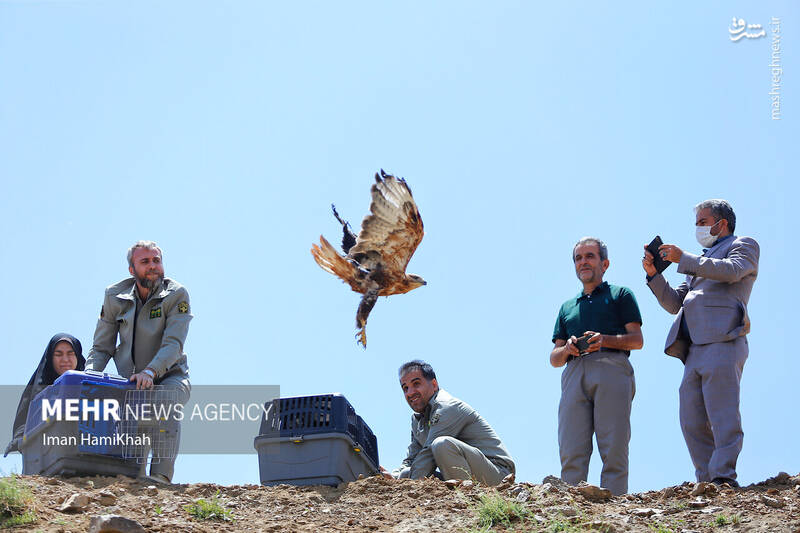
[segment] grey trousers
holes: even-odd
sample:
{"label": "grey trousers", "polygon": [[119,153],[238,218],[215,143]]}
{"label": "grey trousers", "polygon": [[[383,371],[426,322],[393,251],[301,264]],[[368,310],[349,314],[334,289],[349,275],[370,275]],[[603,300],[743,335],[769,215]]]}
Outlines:
{"label": "grey trousers", "polygon": [[709,481],[719,477],[736,480],[736,463],[743,444],[743,434],[739,409],[741,375],[749,350],[746,338],[740,337],[730,342],[690,346],[679,391],[681,428],[692,460],[696,470],[697,481]]}
{"label": "grey trousers", "polygon": [[627,356],[620,352],[596,352],[569,361],[561,377],[562,392],[558,414],[558,439],[562,469],[561,479],[573,485],[587,480],[590,459],[592,452],[592,436],[596,433],[597,445],[603,464],[601,475],[601,486],[608,489],[615,495],[627,493],[628,484],[628,452],[631,433],[630,422],[631,403],[635,393],[634,372]]}
{"label": "grey trousers", "polygon": [[[178,403],[184,406],[188,401],[190,396],[191,386],[187,375],[181,374],[173,374],[162,379],[158,384],[166,389],[177,391]],[[175,456],[171,458],[154,459],[150,466],[150,475],[159,474],[164,476],[171,481],[174,473]],[[180,421],[170,418],[167,424],[167,431],[175,435],[175,454],[177,455],[180,444]]]}
{"label": "grey trousers", "polygon": [[492,463],[479,449],[469,445],[453,437],[444,436],[435,438],[431,444],[431,451],[437,466],[445,480],[452,479],[458,479],[462,480],[473,479],[490,486],[498,485],[507,474],[511,473],[507,469],[499,467]]}

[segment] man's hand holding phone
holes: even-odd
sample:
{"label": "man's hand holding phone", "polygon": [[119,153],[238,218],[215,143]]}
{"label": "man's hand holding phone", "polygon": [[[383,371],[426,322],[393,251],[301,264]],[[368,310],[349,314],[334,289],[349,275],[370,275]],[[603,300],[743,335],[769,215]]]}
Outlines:
{"label": "man's hand holding phone", "polygon": [[579,352],[579,355],[585,355],[599,350],[602,346],[602,334],[591,331],[587,331],[580,337],[575,340],[575,345]]}
{"label": "man's hand holding phone", "polygon": [[580,357],[580,352],[576,345],[578,339],[574,336],[571,336],[567,341],[564,347],[568,355],[574,357]]}

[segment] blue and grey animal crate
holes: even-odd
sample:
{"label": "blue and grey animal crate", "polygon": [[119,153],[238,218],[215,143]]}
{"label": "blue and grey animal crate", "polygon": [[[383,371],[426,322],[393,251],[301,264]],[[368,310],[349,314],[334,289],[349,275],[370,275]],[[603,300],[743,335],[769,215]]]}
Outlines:
{"label": "blue and grey animal crate", "polygon": [[81,409],[78,410],[79,421],[57,420],[51,415],[44,421],[42,415],[43,400],[48,400],[50,404],[71,399],[103,400],[114,399],[122,406],[125,394],[132,386],[127,379],[112,374],[90,371],[68,371],[37,395],[30,403],[24,436],[20,448],[23,458],[23,474],[56,475],[125,475],[136,476],[139,470],[136,460],[123,459],[120,446],[115,446],[106,439],[99,438],[113,435],[116,431],[115,420],[103,420],[101,416],[87,416],[85,420]]}
{"label": "blue and grey animal crate", "polygon": [[253,441],[259,457],[260,479],[263,485],[290,484],[295,485],[335,485],[356,480],[361,475],[374,475],[379,469],[377,439],[369,427],[342,394],[330,394],[276,399],[266,404],[259,435]]}
{"label": "blue and grey animal crate", "polygon": [[[155,406],[158,402],[167,403],[173,391],[153,390],[137,390],[129,380],[117,375],[88,370],[84,371],[67,371],[51,385],[38,394],[30,403],[24,436],[20,448],[23,458],[23,474],[54,475],[123,475],[135,477],[151,452],[154,460],[169,455],[174,457],[176,442],[175,436],[165,435],[162,429],[163,422],[153,417],[148,421],[132,418],[126,406],[138,404],[144,399]],[[60,402],[60,415],[54,415],[52,410],[42,415],[45,399],[51,407]],[[67,420],[67,400],[79,400],[70,414],[78,420]],[[106,406],[111,407],[112,402],[117,408],[117,420],[107,414]],[[103,400],[115,400],[104,406]],[[83,405],[82,400],[88,400],[88,405]],[[148,445],[140,445],[143,440]]]}

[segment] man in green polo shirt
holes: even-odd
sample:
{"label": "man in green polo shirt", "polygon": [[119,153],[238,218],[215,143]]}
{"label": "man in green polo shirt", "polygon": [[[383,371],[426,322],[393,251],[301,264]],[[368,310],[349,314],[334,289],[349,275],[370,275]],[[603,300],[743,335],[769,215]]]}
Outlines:
{"label": "man in green polo shirt", "polygon": [[[561,478],[567,483],[576,484],[587,479],[592,447],[592,437],[595,433],[602,462],[601,485],[615,494],[626,494],[628,485],[628,446],[630,438],[630,410],[635,391],[634,372],[628,358],[630,350],[642,349],[641,316],[634,295],[628,288],[608,284],[602,278],[609,265],[607,246],[595,237],[583,237],[573,247],[573,261],[577,276],[583,286],[581,293],[565,302],[560,308],[553,335],[554,348],[549,356],[552,367],[566,366],[561,377],[562,391],[558,414],[558,437],[562,469]],[[579,338],[589,342],[584,347]]]}

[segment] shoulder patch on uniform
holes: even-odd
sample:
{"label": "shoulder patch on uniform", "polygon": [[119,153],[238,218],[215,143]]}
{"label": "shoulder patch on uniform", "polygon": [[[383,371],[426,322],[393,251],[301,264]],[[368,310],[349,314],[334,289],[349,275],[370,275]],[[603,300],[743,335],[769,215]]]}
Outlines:
{"label": "shoulder patch on uniform", "polygon": [[440,418],[440,414],[438,413],[436,413],[431,416],[430,423],[428,424],[432,425],[437,424]]}
{"label": "shoulder patch on uniform", "polygon": [[178,304],[177,309],[178,307],[178,312],[184,314],[188,312],[189,310],[189,305],[187,302],[183,301]]}
{"label": "shoulder patch on uniform", "polygon": [[159,318],[162,316],[162,311],[161,307],[157,307],[150,310],[150,314],[149,317],[150,319]]}

